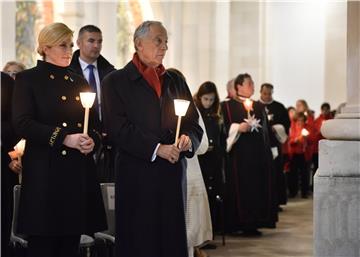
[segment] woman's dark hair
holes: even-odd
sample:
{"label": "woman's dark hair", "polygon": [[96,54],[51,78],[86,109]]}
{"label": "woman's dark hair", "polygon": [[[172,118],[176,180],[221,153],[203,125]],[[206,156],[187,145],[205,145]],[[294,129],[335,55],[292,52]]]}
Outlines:
{"label": "woman's dark hair", "polygon": [[330,111],[331,108],[329,103],[326,102],[321,105],[321,110],[326,109],[328,109]]}
{"label": "woman's dark hair", "polygon": [[307,119],[306,115],[302,112],[297,112],[294,117],[294,121],[296,121],[300,119],[302,119],[305,123],[307,120]]}
{"label": "woman's dark hair", "polygon": [[209,81],[205,81],[207,82],[202,83],[199,88],[197,92],[194,96],[194,100],[195,104],[200,111],[204,110],[204,109],[201,103],[201,97],[204,95],[214,93],[215,97],[215,99],[213,105],[209,108],[210,114],[214,117],[219,118],[220,116],[220,101],[218,93],[216,86],[213,82]]}
{"label": "woman's dark hair", "polygon": [[296,111],[295,107],[291,106],[290,105],[287,109],[288,113],[291,109],[292,110]]}

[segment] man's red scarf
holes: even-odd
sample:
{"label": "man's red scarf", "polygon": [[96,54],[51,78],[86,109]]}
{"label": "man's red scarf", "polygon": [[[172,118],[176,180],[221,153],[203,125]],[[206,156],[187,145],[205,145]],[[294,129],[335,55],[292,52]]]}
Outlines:
{"label": "man's red scarf", "polygon": [[163,65],[161,64],[157,67],[155,68],[149,67],[142,63],[140,59],[137,54],[136,52],[133,57],[132,61],[144,78],[155,91],[158,97],[160,98],[161,94],[161,87],[163,80],[163,74],[165,73],[165,69]]}

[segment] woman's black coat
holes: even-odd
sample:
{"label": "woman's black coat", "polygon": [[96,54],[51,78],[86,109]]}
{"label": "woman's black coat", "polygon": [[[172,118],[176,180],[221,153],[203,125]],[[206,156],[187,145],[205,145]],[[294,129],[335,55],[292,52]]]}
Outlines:
{"label": "woman's black coat", "polygon": [[[67,134],[82,133],[83,129],[84,110],[79,97],[80,92],[89,90],[85,80],[64,68],[39,60],[37,66],[33,68],[20,73],[17,76],[13,98],[13,118],[14,126],[19,135],[26,140],[26,146],[23,158],[23,179],[19,210],[19,232],[28,235],[43,235],[47,236],[60,235],[72,235],[97,232],[106,229],[105,213],[99,185],[96,178],[95,165],[92,154],[84,155],[78,150],[66,147],[63,142]],[[94,125],[91,119],[89,125],[89,135],[94,139],[95,143],[100,142],[97,133],[93,129]]]}

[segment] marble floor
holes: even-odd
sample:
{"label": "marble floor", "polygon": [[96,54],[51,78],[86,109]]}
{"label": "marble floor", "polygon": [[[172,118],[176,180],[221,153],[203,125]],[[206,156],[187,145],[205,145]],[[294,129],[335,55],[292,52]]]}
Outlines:
{"label": "marble floor", "polygon": [[258,238],[226,237],[226,245],[222,246],[220,236],[217,236],[215,242],[218,247],[214,250],[205,250],[209,257],[241,257],[245,256],[268,257],[309,257],[313,256],[313,198],[306,199],[296,198],[290,200],[287,205],[283,207],[284,211],[279,213],[279,221],[276,229],[262,229],[263,236]]}

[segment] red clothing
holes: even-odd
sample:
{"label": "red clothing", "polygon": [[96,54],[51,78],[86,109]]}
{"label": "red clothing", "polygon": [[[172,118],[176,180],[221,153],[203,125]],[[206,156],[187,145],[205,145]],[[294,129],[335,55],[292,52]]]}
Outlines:
{"label": "red clothing", "polygon": [[155,68],[149,67],[142,63],[140,59],[137,54],[136,52],[133,57],[132,61],[144,78],[155,91],[158,97],[160,98],[161,94],[161,88],[163,77],[162,75],[165,73],[165,69],[163,65],[161,64],[157,67]]}
{"label": "red clothing", "polygon": [[296,122],[292,122],[291,125],[289,134],[288,147],[289,153],[290,155],[297,154],[304,154],[306,150],[307,146],[307,138],[303,137],[301,131],[306,127],[304,126],[299,126]]}
{"label": "red clothing", "polygon": [[289,172],[290,168],[290,164],[291,154],[289,148],[289,138],[287,138],[286,142],[283,144],[282,145],[283,162],[283,171],[285,172]]}
{"label": "red clothing", "polygon": [[289,139],[288,137],[284,144],[282,144],[282,154],[286,155],[284,154],[289,154],[290,150],[289,152]]}
{"label": "red clothing", "polygon": [[331,114],[324,116],[326,115],[321,114],[314,122],[314,140],[313,145],[314,143],[313,149],[313,153],[318,153],[318,144],[321,139],[325,139],[324,138],[321,133],[321,127],[324,121],[331,119],[333,119],[333,117]]}
{"label": "red clothing", "polygon": [[315,133],[314,130],[314,117],[311,113],[307,113],[306,117],[307,117],[306,123],[305,124],[305,128],[309,131],[309,135],[307,137],[307,144],[305,148],[305,160],[307,161],[311,160],[314,152]]}

